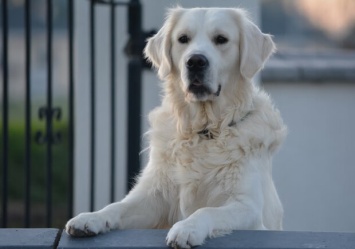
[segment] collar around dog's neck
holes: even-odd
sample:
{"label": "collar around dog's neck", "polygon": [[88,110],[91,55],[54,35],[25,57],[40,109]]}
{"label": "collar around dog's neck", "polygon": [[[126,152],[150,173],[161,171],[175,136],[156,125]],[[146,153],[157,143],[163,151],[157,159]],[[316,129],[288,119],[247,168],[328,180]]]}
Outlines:
{"label": "collar around dog's neck", "polygon": [[[252,111],[250,111],[246,113],[242,118],[237,121],[232,120],[229,124],[228,126],[230,127],[235,126],[240,123],[244,121],[251,115]],[[214,137],[212,133],[211,133],[209,129],[206,128],[198,132],[198,134],[208,139],[213,139]]]}

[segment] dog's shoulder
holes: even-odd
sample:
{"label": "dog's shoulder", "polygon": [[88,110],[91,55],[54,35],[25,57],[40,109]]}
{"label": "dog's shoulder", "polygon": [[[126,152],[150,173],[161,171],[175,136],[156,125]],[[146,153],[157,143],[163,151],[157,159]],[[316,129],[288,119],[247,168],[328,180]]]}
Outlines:
{"label": "dog's shoulder", "polygon": [[277,150],[284,140],[287,134],[287,128],[282,119],[279,110],[275,106],[270,97],[265,91],[258,89],[255,94],[253,100],[253,108],[248,116],[239,126],[239,134],[246,139],[251,143],[251,147],[258,147],[266,149],[271,153],[273,153]]}
{"label": "dog's shoulder", "polygon": [[148,116],[149,123],[150,127],[147,133],[148,134],[151,145],[155,146],[157,142],[161,145],[158,145],[165,147],[167,143],[176,137],[176,125],[171,111],[165,105],[160,105],[151,111]]}

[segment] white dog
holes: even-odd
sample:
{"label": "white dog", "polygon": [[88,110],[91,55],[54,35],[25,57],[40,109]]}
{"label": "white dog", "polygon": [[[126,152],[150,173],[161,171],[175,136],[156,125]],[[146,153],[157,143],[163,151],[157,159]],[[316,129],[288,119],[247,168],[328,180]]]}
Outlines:
{"label": "white dog", "polygon": [[116,229],[151,228],[171,228],[166,238],[168,246],[186,248],[202,244],[206,238],[224,234],[237,229],[267,229],[278,230],[282,229],[283,210],[272,179],[272,156],[283,140],[286,134],[286,129],[277,110],[273,106],[268,96],[251,83],[252,77],[259,71],[274,49],[274,44],[270,36],[262,33],[247,17],[242,9],[203,8],[187,9],[175,8],[169,11],[165,24],[155,36],[149,39],[145,51],[145,55],[157,69],[159,76],[162,80],[164,93],[162,104],[150,113],[149,117],[151,128],[149,132],[150,144],[150,155],[149,162],[139,177],[133,190],[120,202],[114,203],[97,212],[81,214],[69,221],[66,226],[67,233],[73,236],[90,236]]}

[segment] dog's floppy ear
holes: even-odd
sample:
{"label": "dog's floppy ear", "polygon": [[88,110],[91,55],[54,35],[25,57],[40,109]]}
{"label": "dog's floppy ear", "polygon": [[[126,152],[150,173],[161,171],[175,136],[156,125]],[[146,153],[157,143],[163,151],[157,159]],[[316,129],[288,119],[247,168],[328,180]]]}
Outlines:
{"label": "dog's floppy ear", "polygon": [[246,15],[243,11],[238,11],[241,18],[239,19],[241,24],[240,31],[240,73],[244,78],[251,79],[259,70],[263,68],[265,62],[268,58],[275,50],[275,46],[270,35],[263,34],[258,27],[249,20]]}
{"label": "dog's floppy ear", "polygon": [[171,47],[170,40],[167,36],[167,28],[165,24],[159,31],[159,32],[152,37],[148,39],[147,45],[144,50],[145,57],[152,63],[153,67],[157,69],[159,77],[163,79],[168,75],[171,70],[170,47]]}
{"label": "dog's floppy ear", "polygon": [[172,30],[177,18],[177,14],[181,8],[177,7],[169,10],[167,14],[167,18],[162,28],[153,37],[149,38],[146,46],[144,50],[145,57],[147,58],[158,71],[158,76],[163,80],[167,76],[168,76],[172,69],[172,62],[170,50],[171,50],[171,34]]}

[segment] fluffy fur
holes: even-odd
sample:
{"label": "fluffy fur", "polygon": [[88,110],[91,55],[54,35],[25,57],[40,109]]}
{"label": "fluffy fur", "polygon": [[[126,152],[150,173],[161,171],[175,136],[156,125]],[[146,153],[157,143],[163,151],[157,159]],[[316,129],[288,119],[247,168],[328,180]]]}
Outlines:
{"label": "fluffy fur", "polygon": [[[159,32],[149,40],[145,50],[146,56],[157,69],[159,77],[163,80],[163,95],[162,104],[150,113],[149,118],[151,127],[148,133],[150,141],[150,155],[149,162],[142,172],[133,190],[120,202],[114,203],[97,212],[83,213],[67,222],[66,231],[73,236],[90,236],[116,229],[145,228],[171,228],[167,236],[167,244],[174,247],[188,248],[192,246],[201,245],[206,238],[224,234],[236,229],[267,229],[278,230],[282,229],[283,210],[272,180],[272,156],[284,139],[286,131],[279,113],[273,106],[268,95],[252,84],[251,79],[261,68],[274,49],[274,45],[270,36],[263,34],[248,18],[244,11],[240,9],[199,8],[193,9],[174,8],[168,12],[166,22]],[[197,81],[193,81],[194,74],[188,71],[187,62],[195,54],[204,56],[208,61],[208,65],[199,74]],[[198,93],[191,90],[191,84],[204,90]]]}

